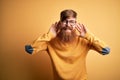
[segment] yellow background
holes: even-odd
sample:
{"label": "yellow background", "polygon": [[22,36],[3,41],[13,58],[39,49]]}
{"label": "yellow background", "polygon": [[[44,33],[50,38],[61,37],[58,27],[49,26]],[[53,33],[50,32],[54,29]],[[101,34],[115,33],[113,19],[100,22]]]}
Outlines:
{"label": "yellow background", "polygon": [[119,37],[120,31],[119,32],[120,22],[120,1],[118,0],[1,0],[0,3],[0,34],[0,80],[51,80],[53,79],[51,63],[50,59],[47,53],[45,52],[39,53],[35,55],[31,55],[27,54],[24,50],[24,45],[30,43],[39,36],[39,35],[47,32],[51,24],[57,22],[55,21],[59,21],[59,15],[62,10],[67,9],[71,9],[75,10],[78,14],[78,20],[79,22],[84,24],[88,28],[98,37],[104,41],[109,45],[111,49],[111,53],[109,55],[103,56],[94,51],[90,51],[88,55],[86,60],[88,76],[88,80],[120,80],[120,53],[119,48],[120,42],[119,44],[120,36]]}

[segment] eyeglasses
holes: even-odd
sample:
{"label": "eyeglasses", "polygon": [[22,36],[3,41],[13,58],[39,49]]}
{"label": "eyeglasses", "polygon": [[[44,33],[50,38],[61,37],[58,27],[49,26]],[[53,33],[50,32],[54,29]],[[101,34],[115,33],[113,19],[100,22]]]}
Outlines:
{"label": "eyeglasses", "polygon": [[76,21],[74,20],[64,20],[66,21],[61,22],[65,25],[69,23],[71,25],[75,25],[76,23]]}

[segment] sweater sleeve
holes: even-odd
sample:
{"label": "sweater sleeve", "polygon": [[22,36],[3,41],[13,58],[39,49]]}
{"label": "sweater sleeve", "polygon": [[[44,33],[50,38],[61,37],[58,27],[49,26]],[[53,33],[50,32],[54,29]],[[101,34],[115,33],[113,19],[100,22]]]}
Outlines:
{"label": "sweater sleeve", "polygon": [[55,24],[52,24],[49,30],[46,34],[41,35],[30,44],[29,45],[25,45],[25,51],[29,53],[30,54],[36,53],[42,50],[46,50],[47,49],[47,45],[48,41],[49,41],[55,37],[56,35],[55,31],[56,32],[54,29]]}
{"label": "sweater sleeve", "polygon": [[33,54],[38,52],[42,50],[46,50],[47,48],[47,43],[50,39],[50,38],[49,34],[44,34],[40,36],[36,39],[30,44],[29,45],[25,45],[25,51],[30,54]]}
{"label": "sweater sleeve", "polygon": [[90,45],[90,49],[94,50],[98,52],[103,55],[109,54],[110,53],[110,49],[108,45],[107,45],[102,41],[89,32],[87,32],[84,37],[84,38],[88,40],[88,42]]}

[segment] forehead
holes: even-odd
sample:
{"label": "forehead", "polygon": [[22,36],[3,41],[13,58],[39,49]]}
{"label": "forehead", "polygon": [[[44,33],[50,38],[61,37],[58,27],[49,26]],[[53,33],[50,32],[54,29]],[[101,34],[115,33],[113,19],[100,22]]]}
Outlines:
{"label": "forehead", "polygon": [[65,20],[71,21],[72,20],[76,20],[76,18],[70,17]]}

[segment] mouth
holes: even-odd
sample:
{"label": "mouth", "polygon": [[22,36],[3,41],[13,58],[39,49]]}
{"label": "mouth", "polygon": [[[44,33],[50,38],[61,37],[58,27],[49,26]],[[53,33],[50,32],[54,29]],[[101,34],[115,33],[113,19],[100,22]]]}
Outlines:
{"label": "mouth", "polygon": [[73,28],[69,27],[65,27],[61,29],[65,30],[73,30]]}
{"label": "mouth", "polygon": [[69,33],[72,31],[69,29],[64,30]]}

